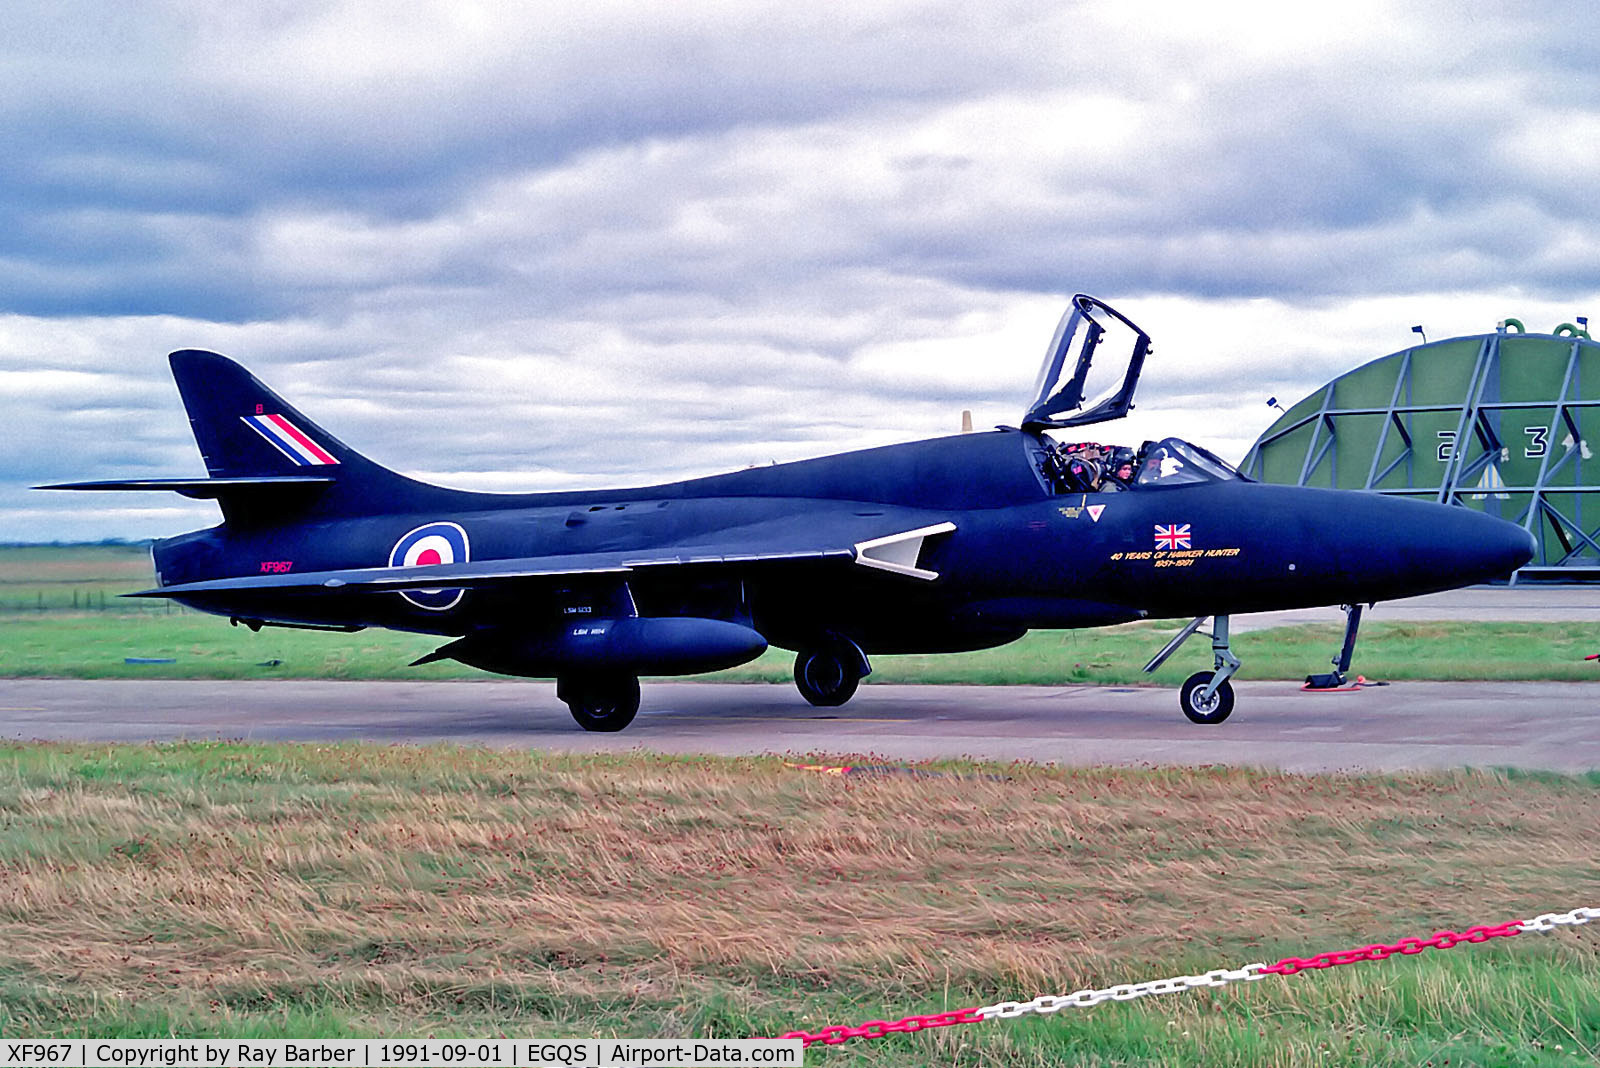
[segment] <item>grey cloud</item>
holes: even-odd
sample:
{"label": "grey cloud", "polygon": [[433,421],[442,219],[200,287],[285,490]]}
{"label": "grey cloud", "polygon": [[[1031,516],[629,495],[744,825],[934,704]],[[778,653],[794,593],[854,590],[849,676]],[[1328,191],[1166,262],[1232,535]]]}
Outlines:
{"label": "grey cloud", "polygon": [[[232,320],[318,308],[321,290],[275,274],[275,263],[217,256],[218,232],[240,247],[282,209],[315,214],[354,209],[367,218],[423,220],[448,211],[493,176],[537,172],[594,147],[658,142],[747,125],[807,121],[891,99],[930,103],[1004,81],[1041,78],[1052,64],[1033,57],[1018,34],[1038,18],[1012,6],[915,5],[903,19],[872,12],[850,16],[782,5],[745,6],[710,17],[687,4],[650,13],[579,4],[469,9],[450,4],[408,5],[405,15],[368,5],[284,5],[267,18],[251,5],[176,4],[157,10],[17,4],[0,13],[11,89],[0,98],[0,179],[8,195],[0,254],[95,267],[83,277],[66,270],[1,277],[10,307],[35,313],[161,311]],[[151,230],[172,216],[201,220],[204,232],[175,243]],[[63,227],[99,230],[63,241]]]}
{"label": "grey cloud", "polygon": [[[380,6],[172,4],[156,9],[6,6],[0,19],[0,306],[22,313],[0,319],[0,416],[19,445],[0,475],[18,481],[199,470],[162,354],[191,344],[235,355],[341,438],[398,468],[544,485],[664,478],[951,430],[964,407],[982,424],[1016,419],[1051,324],[1040,310],[1036,335],[1001,325],[1077,289],[1101,293],[1129,311],[1181,296],[1194,308],[1266,297],[1303,309],[1353,303],[1375,294],[1506,293],[1576,303],[1600,284],[1586,238],[1595,227],[1600,82],[1566,38],[1578,9],[1554,4],[1491,17],[1445,5],[1380,8],[1381,23],[1336,28],[1313,48],[1275,48],[1107,4],[892,5],[823,13],[803,6],[546,8],[535,21],[511,17],[523,9],[441,4],[402,24]],[[1377,351],[1356,332],[1345,348],[1291,339],[1151,367],[1141,410],[1261,406],[1255,392],[1298,393]],[[119,375],[6,393],[5,376],[65,370]],[[67,516],[74,505],[8,497],[15,514]],[[1189,339],[1158,335],[1158,350],[1182,349]],[[109,442],[98,423],[137,428]]]}

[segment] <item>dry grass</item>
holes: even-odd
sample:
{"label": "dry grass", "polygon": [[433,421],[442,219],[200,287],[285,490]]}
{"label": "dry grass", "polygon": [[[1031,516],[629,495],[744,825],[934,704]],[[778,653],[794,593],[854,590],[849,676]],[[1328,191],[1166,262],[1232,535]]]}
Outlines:
{"label": "dry grass", "polygon": [[[144,1033],[427,1033],[615,1034],[734,1033],[968,1004],[1299,953],[1593,903],[1600,817],[1594,781],[1470,773],[1399,778],[1295,777],[1252,772],[945,768],[943,776],[822,777],[766,760],[575,757],[453,749],[214,746],[181,747],[21,746],[0,751],[0,1032],[82,1034],[85,1027]],[[983,1041],[926,1035],[902,1040],[976,1063],[1038,1063],[1040,1031],[1013,1028]],[[1432,972],[1409,960],[1421,1000],[1447,1007],[1495,997],[1455,963]],[[1596,977],[1597,939],[1576,931],[1525,951]],[[1139,1026],[1201,1028],[1161,1006]],[[1492,963],[1512,950],[1455,950]],[[1233,995],[1205,995],[1198,1003],[1247,1005]],[[1577,1030],[1600,1027],[1600,999]],[[1134,1020],[1118,1005],[1105,1019]]]}

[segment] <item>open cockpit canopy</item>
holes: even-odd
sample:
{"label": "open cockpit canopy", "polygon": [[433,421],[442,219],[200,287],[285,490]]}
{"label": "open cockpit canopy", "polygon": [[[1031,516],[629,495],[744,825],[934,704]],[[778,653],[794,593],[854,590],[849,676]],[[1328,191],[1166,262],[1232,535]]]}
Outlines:
{"label": "open cockpit canopy", "polygon": [[1092,296],[1077,294],[1058,325],[1035,387],[1034,398],[1021,426],[1030,431],[1086,425],[1121,418],[1132,408],[1132,398],[1144,361],[1150,350],[1150,336],[1113,308]]}

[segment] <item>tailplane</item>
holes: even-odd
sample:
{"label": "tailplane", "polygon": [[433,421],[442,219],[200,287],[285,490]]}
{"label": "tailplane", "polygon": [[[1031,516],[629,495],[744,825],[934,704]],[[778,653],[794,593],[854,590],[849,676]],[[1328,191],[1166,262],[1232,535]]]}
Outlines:
{"label": "tailplane", "polygon": [[168,359],[206,468],[212,479],[311,474],[342,479],[349,465],[376,467],[290,405],[236,362],[215,353],[193,349],[174,352]]}
{"label": "tailplane", "polygon": [[[172,353],[168,360],[210,478],[248,480],[266,491],[224,495],[219,499],[229,521],[271,521],[259,505],[271,500],[271,511],[299,516],[309,513],[340,514],[407,510],[442,490],[404,477],[372,461],[339,440],[270,389],[240,364],[213,352],[189,349]],[[290,479],[299,486],[287,491],[270,487],[269,479]]]}
{"label": "tailplane", "polygon": [[170,354],[170,365],[209,479],[150,479],[70,483],[39,488],[91,490],[170,490],[192,498],[217,500],[229,525],[256,526],[310,518],[423,510],[463,494],[410,479],[371,461],[327,432],[236,363],[218,354],[200,350],[181,350]]}

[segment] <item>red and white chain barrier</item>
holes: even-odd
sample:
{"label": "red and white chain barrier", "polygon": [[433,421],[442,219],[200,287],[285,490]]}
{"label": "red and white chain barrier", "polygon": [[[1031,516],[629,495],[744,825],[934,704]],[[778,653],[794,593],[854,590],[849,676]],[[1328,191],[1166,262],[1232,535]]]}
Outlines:
{"label": "red and white chain barrier", "polygon": [[1600,908],[1584,907],[1565,913],[1546,913],[1529,920],[1511,921],[1491,926],[1473,926],[1464,931],[1440,931],[1428,938],[1405,938],[1393,943],[1378,943],[1342,951],[1324,952],[1309,958],[1287,957],[1271,964],[1254,963],[1235,969],[1219,969],[1205,973],[1095,989],[1085,989],[1062,995],[1042,995],[1026,1002],[1006,1002],[927,1015],[913,1015],[894,1021],[873,1020],[856,1026],[829,1026],[817,1032],[791,1031],[776,1037],[802,1039],[805,1046],[841,1044],[854,1039],[868,1039],[989,1020],[1012,1019],[1031,1014],[1049,1015],[1069,1007],[1088,1008],[1106,1001],[1129,1001],[1152,995],[1176,993],[1199,988],[1218,988],[1237,982],[1255,982],[1273,975],[1289,976],[1300,972],[1366,961],[1380,961],[1396,955],[1413,955],[1432,949],[1448,949],[1464,943],[1477,943],[1527,933],[1547,933],[1561,928],[1578,926],[1600,919]]}

